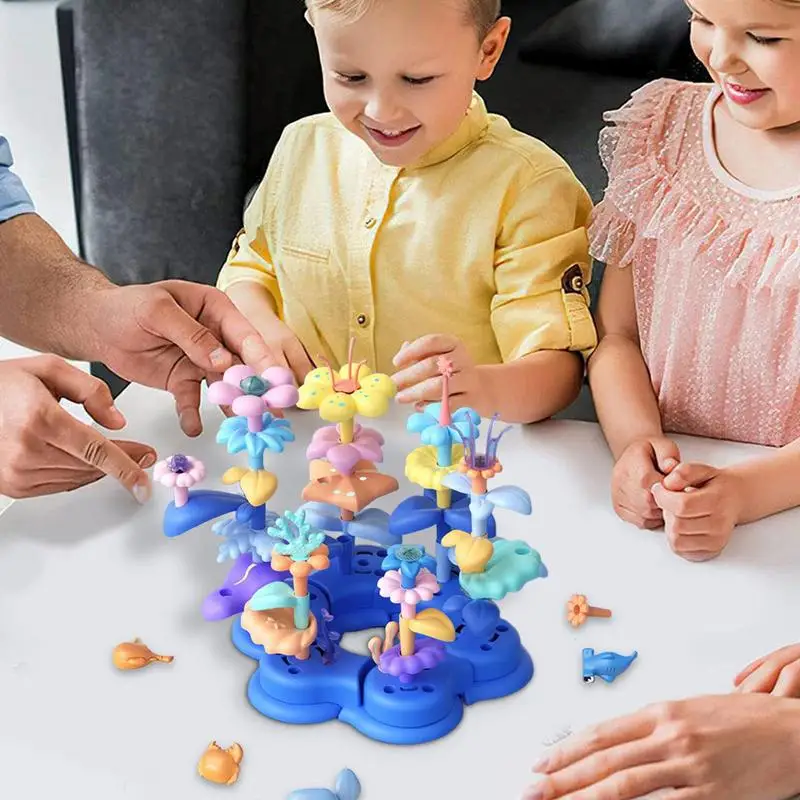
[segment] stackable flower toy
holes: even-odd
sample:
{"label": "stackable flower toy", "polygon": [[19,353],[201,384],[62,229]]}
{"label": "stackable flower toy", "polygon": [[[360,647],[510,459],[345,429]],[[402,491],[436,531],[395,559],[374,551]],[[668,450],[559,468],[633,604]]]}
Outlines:
{"label": "stackable flower toy", "polygon": [[[217,438],[231,453],[248,452],[248,468],[233,467],[222,477],[225,484],[240,484],[240,493],[191,490],[204,476],[203,464],[181,453],[160,464],[156,473],[176,494],[165,513],[164,532],[172,537],[227,513],[234,517],[214,523],[213,529],[222,539],[218,560],[236,559],[225,585],[207,598],[202,610],[207,619],[233,617],[232,642],[258,664],[248,684],[248,700],[263,715],[291,724],[307,724],[339,719],[374,739],[395,744],[417,744],[443,737],[461,722],[465,706],[520,691],[533,677],[533,662],[512,625],[501,618],[498,602],[533,580],[548,575],[538,552],[525,542],[496,537],[495,509],[531,514],[531,498],[518,486],[487,487],[502,468],[496,453],[506,430],[494,433],[496,418],[489,423],[484,451],[478,448],[480,417],[471,408],[450,412],[448,388],[452,367],[445,358],[439,362],[444,386],[442,401],[411,415],[406,426],[423,440],[406,460],[406,477],[423,488],[423,494],[404,501],[391,513],[369,506],[399,489],[396,479],[379,471],[385,441],[377,430],[360,425],[356,417],[379,418],[387,412],[396,388],[389,377],[353,362],[352,344],[347,363],[337,371],[329,365],[311,371],[298,391],[286,370],[272,368],[258,377],[245,367],[233,367],[208,390],[212,402],[231,407],[235,417],[223,421]],[[281,410],[293,405],[316,410],[328,425],[315,432],[306,450],[310,480],[301,492],[301,506],[280,516],[265,507],[277,488],[277,477],[263,467],[266,452],[280,453],[295,437]],[[334,644],[346,633],[380,627],[384,634],[370,639],[367,653],[354,653]],[[436,532],[436,557],[429,555],[423,545],[403,543],[403,536],[433,528]]]}

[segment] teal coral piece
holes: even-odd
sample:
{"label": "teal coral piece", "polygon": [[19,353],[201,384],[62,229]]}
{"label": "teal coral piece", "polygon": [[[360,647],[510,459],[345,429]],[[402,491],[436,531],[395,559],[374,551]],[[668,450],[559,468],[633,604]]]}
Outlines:
{"label": "teal coral piece", "polygon": [[295,562],[307,561],[315,551],[324,543],[326,536],[324,532],[319,530],[305,520],[305,514],[302,510],[295,513],[287,512],[274,523],[267,531],[271,537],[282,540],[282,542],[276,542],[273,549],[276,553],[289,557]]}
{"label": "teal coral piece", "polygon": [[538,552],[523,541],[498,540],[494,540],[494,552],[482,573],[461,573],[459,578],[460,584],[466,593],[473,599],[486,599],[501,601],[507,594],[520,591],[526,584],[538,578],[547,577],[548,572]]}

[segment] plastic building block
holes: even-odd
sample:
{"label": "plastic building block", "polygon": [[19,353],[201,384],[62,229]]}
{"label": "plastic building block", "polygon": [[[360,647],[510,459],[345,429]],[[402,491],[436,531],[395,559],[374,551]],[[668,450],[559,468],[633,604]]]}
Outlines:
{"label": "plastic building block", "polygon": [[345,769],[337,777],[334,790],[317,788],[296,790],[289,795],[287,800],[358,800],[361,796],[361,785],[353,770]]}
{"label": "plastic building block", "polygon": [[120,670],[134,670],[143,668],[154,662],[165,663],[170,663],[174,660],[173,656],[160,655],[153,652],[137,638],[130,642],[124,642],[115,647],[112,654],[112,660],[115,667]]}
{"label": "plastic building block", "polygon": [[237,743],[232,744],[229,748],[223,749],[214,741],[212,741],[198,763],[198,773],[206,780],[217,784],[232,785],[238,780],[243,753],[242,747]]}
{"label": "plastic building block", "polygon": [[583,672],[583,682],[592,684],[597,676],[607,683],[611,683],[628,669],[638,655],[635,650],[629,657],[612,652],[595,653],[594,649],[586,648],[582,650]]}

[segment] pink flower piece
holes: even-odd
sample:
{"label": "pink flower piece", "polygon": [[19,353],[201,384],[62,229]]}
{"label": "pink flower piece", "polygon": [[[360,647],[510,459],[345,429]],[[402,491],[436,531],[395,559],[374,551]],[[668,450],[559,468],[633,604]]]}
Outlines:
{"label": "pink flower piece", "polygon": [[376,430],[355,425],[353,440],[349,445],[341,445],[337,425],[320,428],[315,432],[305,454],[309,460],[327,459],[332,462],[338,456],[332,454],[332,449],[345,446],[357,449],[360,459],[375,462],[381,462],[383,458],[382,446],[384,442],[383,436]]}
{"label": "pink flower piece", "polygon": [[158,462],[154,467],[153,477],[155,481],[168,488],[174,489],[175,502],[177,506],[184,505],[188,500],[188,489],[205,479],[206,471],[203,462],[182,454],[176,454],[165,460]]}
{"label": "pink flower piece", "polygon": [[259,376],[247,365],[236,365],[226,370],[221,381],[213,382],[208,389],[208,398],[210,402],[220,405],[231,406],[236,416],[257,417],[268,410],[288,408],[296,404],[299,398],[299,393],[290,370],[277,366],[269,367]]}
{"label": "pink flower piece", "polygon": [[415,606],[422,602],[430,601],[440,588],[435,575],[426,569],[422,569],[417,576],[414,589],[407,589],[402,586],[402,577],[399,570],[389,570],[377,583],[381,596],[389,598],[391,602],[398,605],[403,604]]}

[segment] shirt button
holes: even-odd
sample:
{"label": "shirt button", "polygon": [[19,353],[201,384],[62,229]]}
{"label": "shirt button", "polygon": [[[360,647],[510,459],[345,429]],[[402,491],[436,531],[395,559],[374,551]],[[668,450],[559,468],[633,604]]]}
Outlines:
{"label": "shirt button", "polygon": [[359,326],[363,328],[368,326],[369,322],[369,318],[368,315],[362,313],[357,316],[356,320]]}
{"label": "shirt button", "polygon": [[377,220],[373,217],[368,217],[365,221],[365,226],[369,229],[373,228],[375,225]]}

